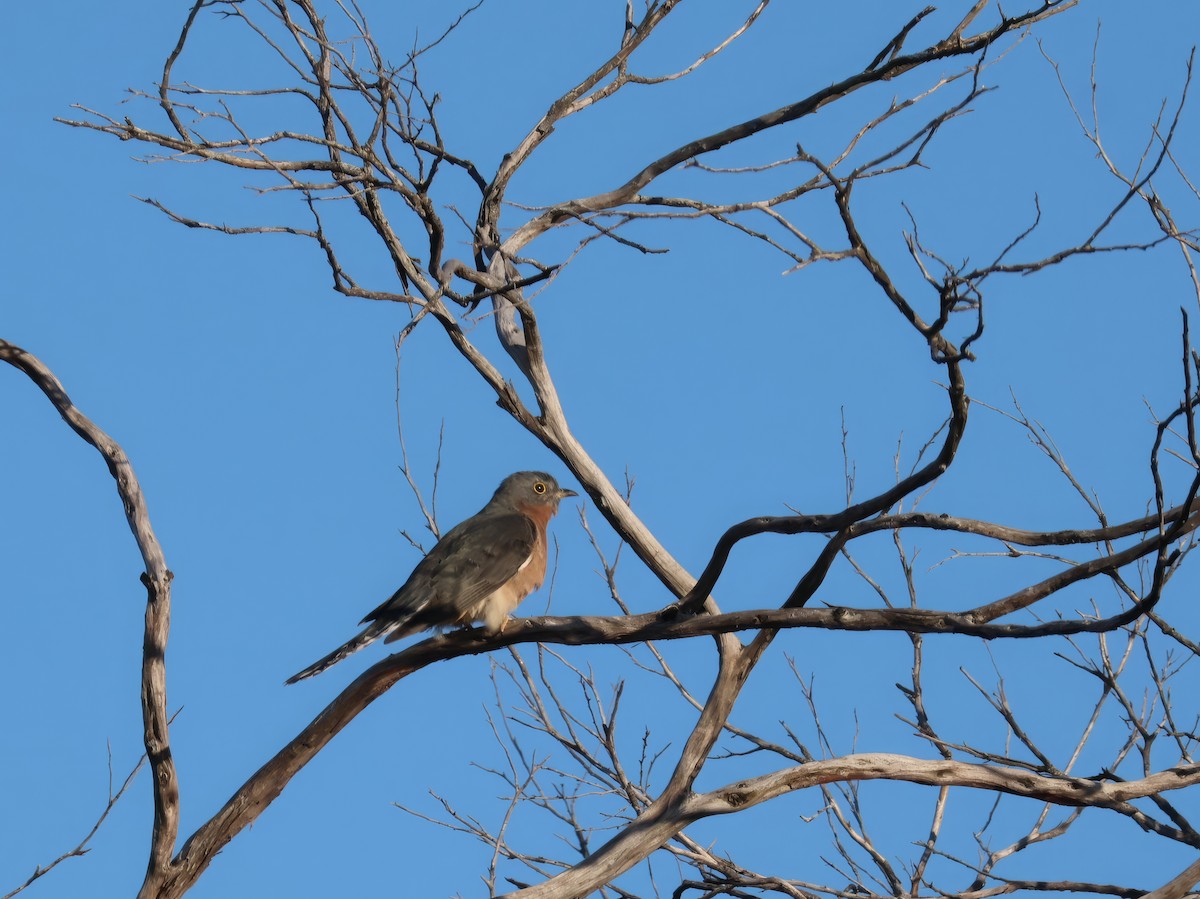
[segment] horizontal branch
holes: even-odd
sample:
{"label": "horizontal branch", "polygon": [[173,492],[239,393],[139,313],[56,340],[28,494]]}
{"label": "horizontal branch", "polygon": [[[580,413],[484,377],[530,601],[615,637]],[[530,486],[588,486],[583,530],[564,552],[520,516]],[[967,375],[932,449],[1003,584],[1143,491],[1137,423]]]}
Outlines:
{"label": "horizontal branch", "polygon": [[532,643],[605,645],[692,638],[748,630],[807,627],[837,630],[959,634],[988,638],[1031,637],[1118,627],[1123,617],[1139,613],[1136,607],[1112,619],[1054,621],[1032,626],[977,624],[958,613],[915,609],[859,609],[833,607],[821,609],[770,609],[667,619],[660,612],[626,616],[537,617],[511,620],[502,634],[490,635],[474,627],[431,637],[383,659],[367,669],[290,742],[239,789],[220,812],[189,839],[176,862],[176,869],[190,878],[197,877],[213,856],[282,792],[289,780],[358,714],[399,680],[432,664],[457,657],[487,653],[506,646]]}
{"label": "horizontal branch", "polygon": [[[934,513],[907,513],[854,521],[860,514],[861,505],[840,513],[815,515],[763,516],[744,520],[730,527],[717,542],[710,560],[692,593],[678,604],[685,611],[692,611],[695,595],[713,589],[736,543],[761,534],[791,535],[840,533],[837,548],[854,539],[873,533],[911,528],[945,531],[989,538],[1008,544],[1027,546],[1055,546],[1096,544],[1146,533],[1167,525],[1177,527],[1174,538],[1200,527],[1200,519],[1184,522],[1184,506],[1177,506],[1164,512],[1161,522],[1157,513],[1103,528],[1032,531],[980,520]],[[1154,537],[1120,552],[1084,563],[995,602],[989,610],[978,610],[974,623],[989,621],[1022,607],[1069,583],[1117,568],[1153,550],[1164,538]]]}
{"label": "horizontal branch", "polygon": [[258,138],[242,138],[216,142],[183,139],[141,128],[128,119],[123,122],[96,122],[55,117],[54,121],[73,127],[89,129],[112,135],[123,141],[133,140],[175,151],[181,155],[216,161],[237,168],[269,172],[300,172],[311,171],[330,172],[355,180],[369,178],[369,169],[365,166],[353,166],[332,158],[280,160],[257,156],[242,155],[238,152],[285,140],[309,143],[327,148],[331,153],[355,155],[355,148],[338,145],[334,142],[298,132],[282,132]]}
{"label": "horizontal branch", "polygon": [[868,753],[812,762],[735,783],[704,794],[693,795],[684,804],[683,814],[692,820],[708,816],[734,813],[794,791],[823,784],[869,780],[899,781],[932,786],[966,787],[1004,793],[1067,806],[1116,807],[1134,800],[1200,784],[1200,764],[1183,765],[1158,772],[1137,780],[1110,782],[1075,777],[1042,775],[1023,769],[941,759],[927,760],[889,753]]}
{"label": "horizontal branch", "polygon": [[1123,812],[1130,811],[1129,801],[1200,784],[1200,764],[1180,765],[1134,781],[1108,782],[1063,776],[1044,776],[1021,769],[940,759],[928,760],[887,753],[871,753],[814,761],[732,784],[710,792],[685,796],[675,803],[654,805],[574,868],[546,882],[507,895],[524,899],[548,899],[589,894],[588,885],[604,875],[589,870],[603,863],[610,869],[624,869],[631,858],[645,857],[647,848],[661,846],[693,822],[704,818],[735,813],[798,790],[827,784],[880,780],[944,787],[961,787],[988,790],[1070,807],[1101,807]]}
{"label": "horizontal branch", "polygon": [[[450,653],[456,655],[490,651],[500,645],[536,642],[569,645],[613,645],[689,638],[768,629],[817,629],[822,630],[902,632],[910,634],[948,634],[986,639],[1024,639],[1113,631],[1145,612],[1139,605],[1107,618],[1058,619],[1031,625],[980,623],[971,613],[907,608],[862,608],[843,606],[829,606],[817,609],[799,608],[760,609],[670,618],[671,610],[626,616],[582,616],[562,617],[544,616],[511,620],[500,637],[487,639],[485,647]],[[458,634],[449,634],[437,639],[452,639]]]}

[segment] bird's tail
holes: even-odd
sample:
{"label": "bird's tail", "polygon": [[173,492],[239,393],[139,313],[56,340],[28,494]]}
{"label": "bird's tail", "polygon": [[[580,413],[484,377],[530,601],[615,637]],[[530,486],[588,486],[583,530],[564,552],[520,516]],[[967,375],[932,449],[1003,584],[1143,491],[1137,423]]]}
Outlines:
{"label": "bird's tail", "polygon": [[395,625],[394,621],[376,621],[367,626],[364,630],[350,640],[316,662],[286,680],[284,684],[292,684],[318,674],[357,651],[368,645],[389,631]]}

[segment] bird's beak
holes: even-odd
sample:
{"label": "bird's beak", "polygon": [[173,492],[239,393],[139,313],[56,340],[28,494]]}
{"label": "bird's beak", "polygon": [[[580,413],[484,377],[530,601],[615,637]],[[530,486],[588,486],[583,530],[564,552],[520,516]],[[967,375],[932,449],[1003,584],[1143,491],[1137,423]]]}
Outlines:
{"label": "bird's beak", "polygon": [[569,489],[563,488],[559,488],[558,494],[558,498],[561,499],[567,497],[573,497],[578,496],[577,492]]}

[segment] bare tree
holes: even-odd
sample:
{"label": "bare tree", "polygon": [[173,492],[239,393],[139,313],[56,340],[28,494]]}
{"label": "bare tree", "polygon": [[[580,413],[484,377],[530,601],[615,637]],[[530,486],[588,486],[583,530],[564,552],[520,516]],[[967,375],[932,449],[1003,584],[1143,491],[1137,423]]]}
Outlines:
{"label": "bare tree", "polygon": [[[631,896],[988,896],[1048,890],[1116,896],[1184,896],[1200,878],[1200,866],[1149,872],[1130,862],[1127,882],[1092,881],[1066,862],[1055,879],[1022,877],[1016,861],[1102,817],[1125,819],[1138,839],[1171,841],[1200,852],[1183,793],[1200,782],[1194,705],[1174,688],[1197,643],[1159,605],[1196,543],[1200,458],[1195,419],[1200,369],[1184,315],[1180,321],[1178,400],[1146,432],[1151,482],[1145,514],[1115,523],[1073,472],[1047,430],[1018,405],[990,410],[1024,432],[1088,506],[1088,517],[1066,529],[1038,531],[929,508],[968,431],[970,367],[984,346],[986,292],[1001,279],[1036,274],[1079,256],[1172,248],[1200,300],[1195,239],[1156,185],[1169,181],[1182,203],[1197,199],[1175,146],[1191,75],[1191,59],[1174,103],[1163,108],[1132,171],[1106,151],[1091,99],[1065,95],[1118,192],[1089,233],[1026,256],[1037,218],[983,264],[954,262],[922,239],[915,216],[903,237],[908,269],[881,248],[857,206],[862,185],[922,166],[944,130],[989,91],[984,73],[1017,42],[1086,1],[968,4],[948,26],[930,7],[895,25],[894,36],[826,77],[827,86],[748,119],[733,120],[661,152],[630,138],[639,161],[598,192],[576,191],[543,205],[525,203],[512,187],[559,128],[619,95],[688,78],[769,17],[769,0],[747,4],[742,21],[676,71],[656,75],[651,40],[681,0],[626,3],[611,55],[556,98],[491,171],[448,141],[439,122],[439,94],[421,77],[424,58],[456,40],[455,28],[392,61],[357,4],[300,0],[197,0],[142,111],[126,117],[86,108],[66,124],[130,141],[163,159],[200,160],[253,176],[260,191],[290,193],[303,217],[250,226],[207,222],[148,198],[174,222],[233,235],[289,234],[324,255],[334,291],[349,297],[407,305],[413,315],[397,346],[418,326],[437,328],[513,420],[563,461],[620,543],[615,554],[584,519],[615,612],[608,616],[524,618],[494,637],[468,630],[431,637],[370,666],[230,797],[222,809],[181,842],[178,781],[170,746],[165,666],[171,575],[129,462],[121,448],[79,411],[46,367],[25,350],[0,342],[0,357],[21,369],[109,464],[145,563],[147,603],[142,693],[145,744],[154,784],[153,835],[143,898],[183,896],[211,862],[361,710],[410,673],[459,655],[495,652],[497,763],[486,762],[514,808],[532,809],[561,841],[533,840],[445,804],[436,821],[491,846],[488,892],[522,897]],[[733,244],[769,248],[792,272],[825,262],[858,268],[912,336],[903,352],[928,356],[940,370],[945,419],[914,456],[896,451],[894,484],[860,499],[847,449],[845,507],[825,514],[763,515],[730,525],[698,576],[684,570],[634,511],[629,485],[614,484],[573,431],[550,367],[537,301],[569,264],[603,242],[650,254],[698,220],[727,229]],[[733,714],[749,680],[781,633],[795,629],[905,634],[912,647],[900,711],[925,752],[851,752],[824,727],[819,690],[801,664],[788,689],[808,715],[777,733],[738,724]],[[1088,676],[1091,687],[1046,700],[1092,711],[1068,746],[1045,746],[1007,693],[1004,678],[971,681],[998,724],[993,733],[961,734],[951,709],[931,708],[924,674],[929,635],[955,635],[995,646],[1018,640]],[[804,790],[816,793],[829,836],[822,869],[791,875],[717,852],[690,830]],[[249,30],[288,76],[275,88],[205,87],[178,75],[199,30],[219,21]],[[623,652],[628,676],[666,686],[694,716],[692,727],[670,737],[627,738],[619,728],[624,682],[610,689],[575,654],[583,644]],[[787,596],[713,599],[735,546],[768,533],[821,541],[812,563],[778,557],[795,582]],[[957,572],[967,558],[988,556],[1010,565],[1019,587],[981,596],[973,583],[951,606],[926,602],[915,554],[922,546],[947,547],[943,565]],[[876,837],[863,781],[915,784],[928,790],[929,814],[908,823],[908,856],[899,858]],[[817,150],[794,125],[867,92],[874,99],[893,93],[874,114],[861,114],[839,149]],[[347,205],[368,228],[393,275],[374,285],[346,263]],[[676,599],[656,610],[622,594],[618,564],[626,548]],[[677,670],[662,645],[701,637],[715,655],[715,677]],[[483,307],[525,383],[513,384],[471,328]],[[827,584],[836,568],[854,574],[878,599],[873,605],[845,606]],[[1024,831],[994,836],[989,829],[1006,797],[1023,797]],[[291,119],[272,131],[246,124],[284,99]],[[737,184],[735,200],[704,199],[715,180]],[[967,834],[946,824],[961,805],[977,814]],[[1102,599],[1073,589],[1101,581],[1110,587]],[[872,549],[874,534],[892,542],[889,559]],[[673,178],[685,167],[713,180]],[[817,214],[834,223],[832,230],[808,226]],[[899,588],[882,571],[900,563]],[[1118,229],[1137,210],[1150,216]]]}

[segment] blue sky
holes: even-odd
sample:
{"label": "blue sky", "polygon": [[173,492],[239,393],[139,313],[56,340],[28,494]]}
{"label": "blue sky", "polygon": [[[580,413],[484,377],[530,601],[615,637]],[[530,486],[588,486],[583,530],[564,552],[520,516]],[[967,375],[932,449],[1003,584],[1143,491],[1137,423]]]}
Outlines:
{"label": "blue sky", "polygon": [[[76,104],[156,123],[153,104],[125,100],[127,87],[150,89],[185,17],[185,5],[136,0],[122,5],[46,3],[11,6],[2,156],[7,179],[0,336],[36,353],[56,372],[79,407],[123,445],[137,470],[175,580],[168,678],[186,836],[383,649],[376,646],[313,681],[284,689],[282,679],[353,634],[355,622],[399,585],[418,557],[399,532],[423,526],[399,467],[394,338],[410,317],[405,307],[341,298],[314,248],[285,236],[234,238],[182,228],[132,197],[151,196],[192,217],[238,225],[303,220],[295,201],[246,189],[253,180],[206,165],[138,162],[140,148],[52,122]],[[945,415],[940,369],[862,275],[841,264],[784,276],[786,257],[699,222],[631,233],[671,253],[647,255],[602,242],[589,247],[536,302],[550,358],[574,431],[615,483],[636,476],[634,507],[681,563],[697,573],[726,525],[753,515],[837,510],[843,502],[842,419],[862,498],[892,482],[898,445],[904,469]],[[141,754],[138,685],[143,604],[139,558],[105,467],[20,374],[0,373],[0,470],[7,513],[1,516],[0,689],[0,895],[82,838],[104,805],[108,750],[118,781]],[[480,769],[500,757],[488,727],[493,659],[461,659],[406,679],[335,739],[259,820],[220,855],[191,896],[478,895],[487,847],[404,815],[392,802],[437,814],[429,789],[496,821],[500,788]],[[1092,258],[990,285],[987,331],[966,377],[973,398],[1010,409],[1011,392],[1053,435],[1079,480],[1101,497],[1113,521],[1145,514],[1153,410],[1179,401],[1179,307],[1196,313],[1196,298],[1175,249]],[[859,188],[860,215],[908,287],[918,283],[899,238],[910,207],[926,243],[948,259],[988,260],[1031,221],[1036,195],[1044,215],[1028,256],[1082,240],[1121,193],[1081,134],[1037,43],[1026,39],[984,75],[998,87],[945,130],[920,168]],[[635,92],[566,123],[515,181],[509,199],[532,205],[603,189],[672,146],[811,92],[861,67],[922,3],[853,2],[820,9],[777,1],[747,36],[685,83]],[[489,172],[556,96],[616,47],[623,3],[489,2],[423,64],[422,79],[439,93],[447,143]],[[444,425],[439,515],[446,526],[476,511],[507,472],[544,467],[570,485],[564,466],[495,407],[494,398],[432,327],[407,341],[399,381],[406,441],[416,475],[427,487]],[[1174,105],[1200,21],[1195,3],[1087,1],[1038,32],[1082,100],[1097,33],[1101,121],[1112,156],[1132,169],[1163,99]],[[779,639],[734,718],[776,734],[780,717],[809,726],[785,659],[812,678],[834,749],[928,753],[895,718],[910,657],[905,638],[796,631]],[[922,507],[1035,529],[1091,525],[1088,510],[1016,427],[977,404],[960,459]],[[1058,746],[1087,713],[1087,679],[1044,648],[953,640],[929,641],[929,682],[948,730],[1004,736],[958,670],[994,685],[996,667],[1045,742]],[[149,778],[143,773],[81,858],[70,860],[27,892],[29,896],[131,895],[142,879],[150,818]],[[698,826],[696,836],[798,875],[819,837],[803,829],[820,798],[800,794],[745,818]],[[776,606],[816,551],[817,541],[762,538],[738,549],[716,594],[728,609]],[[658,682],[634,675],[621,652],[596,648],[565,653],[607,686],[629,676],[626,739],[677,746],[692,713]],[[527,601],[520,613],[607,614],[613,609],[571,502],[553,525],[559,548],[556,582]],[[960,608],[1034,576],[986,559],[933,567],[955,542],[922,538],[918,567],[924,605]],[[840,104],[720,163],[744,166],[797,143],[828,153],[870,114],[928,82],[918,75]],[[206,12],[195,50],[176,74],[204,85],[263,86],[279,76],[235,27]],[[740,22],[749,4],[683,6],[647,51],[655,73],[684,65]],[[397,56],[451,20],[440,4],[367,4],[376,37]],[[896,812],[929,800],[915,788],[882,786],[864,794],[877,809],[881,840],[900,853],[924,831]],[[347,220],[344,251],[366,284],[392,290],[387,261]],[[669,599],[629,554],[620,570],[624,598],[639,612]],[[713,665],[708,643],[667,649],[702,696]],[[1195,637],[1195,579],[1183,571],[1165,607]],[[867,586],[841,570],[818,599],[832,603],[875,603]],[[901,586],[888,537],[862,549],[891,590]],[[675,190],[736,191],[737,184],[684,171],[666,179]],[[834,235],[827,205],[818,200],[795,214],[815,234]],[[471,334],[508,376],[517,376],[482,319]],[[1145,238],[1151,223],[1132,208],[1113,239]],[[965,833],[988,800],[964,795],[953,813]],[[913,42],[938,32],[971,4],[950,1]],[[538,244],[542,259],[560,260],[578,237],[573,232]],[[1175,180],[1167,199],[1193,224],[1196,200]],[[1183,162],[1197,158],[1194,114],[1177,137]],[[1120,847],[1133,836],[1124,820],[1094,836]],[[593,508],[587,517],[610,555],[617,542]],[[1069,597],[1080,606],[1114,599],[1096,586]],[[1167,846],[1160,864],[1182,869],[1188,854]],[[730,764],[706,776],[709,787],[741,775]],[[1113,879],[1131,879],[1115,852]],[[533,817],[518,832],[542,833]]]}

